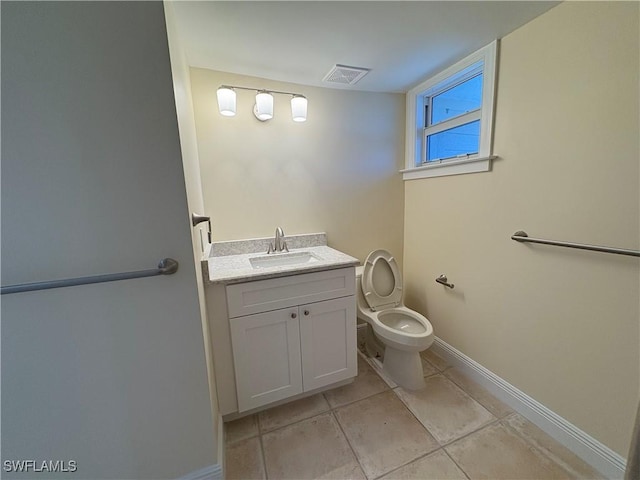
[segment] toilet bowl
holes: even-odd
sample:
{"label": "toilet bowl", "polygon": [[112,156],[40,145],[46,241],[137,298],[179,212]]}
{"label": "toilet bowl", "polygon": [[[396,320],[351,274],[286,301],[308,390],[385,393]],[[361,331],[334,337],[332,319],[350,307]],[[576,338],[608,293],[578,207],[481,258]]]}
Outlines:
{"label": "toilet bowl", "polygon": [[[384,250],[376,250],[369,254],[363,266],[356,269],[356,282],[358,318],[368,324],[374,335],[367,335],[367,353],[372,356],[383,356],[383,371],[398,385],[411,390],[417,390],[425,387],[420,352],[426,349],[433,343],[434,337],[432,325],[424,316],[404,306],[402,296],[402,281],[397,263],[391,254]],[[380,352],[380,344],[384,345],[384,353]]]}

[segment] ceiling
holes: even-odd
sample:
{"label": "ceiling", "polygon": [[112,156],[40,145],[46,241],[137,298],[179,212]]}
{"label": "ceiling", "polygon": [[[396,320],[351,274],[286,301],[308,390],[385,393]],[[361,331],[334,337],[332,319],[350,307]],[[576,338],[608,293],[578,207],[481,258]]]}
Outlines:
{"label": "ceiling", "polygon": [[[369,91],[404,92],[440,70],[496,39],[506,35],[559,3],[540,1],[404,1],[397,2],[339,1],[178,1],[173,4],[180,38],[189,63],[192,66],[307,85]],[[354,86],[345,86],[321,81],[335,64],[370,68],[370,72]]]}

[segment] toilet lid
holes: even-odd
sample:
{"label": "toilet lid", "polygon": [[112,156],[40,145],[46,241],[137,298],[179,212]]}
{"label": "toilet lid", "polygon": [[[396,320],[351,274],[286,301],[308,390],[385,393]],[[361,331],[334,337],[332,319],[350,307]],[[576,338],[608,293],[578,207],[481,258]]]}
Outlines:
{"label": "toilet lid", "polygon": [[402,280],[398,266],[393,256],[387,250],[377,250],[370,253],[366,259],[361,279],[362,292],[367,303],[372,310],[376,310],[384,306],[392,305],[397,306],[401,304],[402,298]]}

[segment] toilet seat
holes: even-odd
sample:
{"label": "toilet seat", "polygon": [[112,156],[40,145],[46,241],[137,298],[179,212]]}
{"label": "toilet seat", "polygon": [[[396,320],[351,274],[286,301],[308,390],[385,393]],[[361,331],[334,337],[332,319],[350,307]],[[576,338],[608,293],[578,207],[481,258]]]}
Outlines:
{"label": "toilet seat", "polygon": [[356,269],[357,313],[359,319],[367,323],[367,350],[375,353],[377,358],[380,354],[378,347],[370,350],[369,343],[375,340],[380,342],[384,347],[382,353],[383,359],[382,370],[397,385],[410,390],[418,390],[425,387],[420,352],[428,348],[434,341],[433,327],[423,315],[404,306],[402,299],[402,280],[398,266],[391,254],[384,250],[377,250],[369,254],[363,266]]}
{"label": "toilet seat", "polygon": [[[426,318],[420,314],[404,306],[393,307],[377,312],[372,312],[369,317],[372,321],[370,323],[373,329],[379,337],[383,338],[386,345],[390,345],[399,350],[413,350],[417,348],[422,350],[428,347],[433,341],[433,328]],[[403,317],[404,320],[414,324],[417,330],[409,331],[397,328],[391,325],[384,317],[391,316]]]}
{"label": "toilet seat", "polygon": [[433,341],[433,329],[429,321],[421,314],[404,306],[402,299],[402,281],[400,271],[394,258],[387,250],[375,250],[368,255],[361,270],[358,274],[359,297],[357,302],[358,306],[358,317],[370,324],[375,332],[383,341],[387,345],[391,345],[398,350],[422,350],[428,347]]}
{"label": "toilet seat", "polygon": [[[365,261],[361,280],[362,290],[366,301],[372,311],[380,310],[385,308],[401,306],[402,300],[402,279],[398,265],[393,256],[387,250],[375,250],[368,255]],[[388,293],[380,289],[386,284],[392,286],[391,291]]]}

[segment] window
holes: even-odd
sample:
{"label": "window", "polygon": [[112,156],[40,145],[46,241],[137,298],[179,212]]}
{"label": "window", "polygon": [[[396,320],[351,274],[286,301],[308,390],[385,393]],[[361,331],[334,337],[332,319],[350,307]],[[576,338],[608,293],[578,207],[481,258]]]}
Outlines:
{"label": "window", "polygon": [[491,145],[493,118],[495,64],[497,45],[496,41],[414,88],[407,95],[407,112],[406,165],[402,173],[405,180],[428,177],[487,171],[491,168]]}

